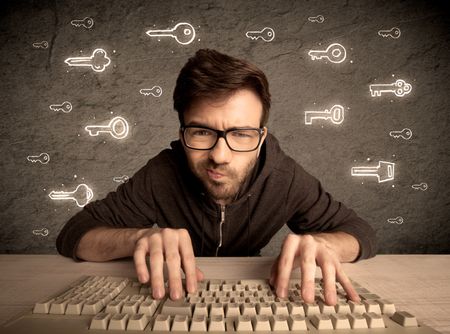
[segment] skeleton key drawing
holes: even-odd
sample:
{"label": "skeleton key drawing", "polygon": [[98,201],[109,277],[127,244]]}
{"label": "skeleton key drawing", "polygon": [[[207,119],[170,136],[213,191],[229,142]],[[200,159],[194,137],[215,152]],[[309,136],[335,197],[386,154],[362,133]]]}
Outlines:
{"label": "skeleton key drawing", "polygon": [[69,101],[65,101],[61,104],[53,104],[49,106],[50,109],[54,111],[61,111],[65,113],[69,113],[72,109],[72,105]]}
{"label": "skeleton key drawing", "polygon": [[98,136],[100,132],[109,133],[115,138],[118,139],[122,139],[126,137],[129,131],[129,127],[127,121],[123,118],[119,116],[112,118],[108,125],[89,125],[85,127],[85,130],[88,131],[90,136]]}
{"label": "skeleton key drawing", "polygon": [[121,183],[125,183],[129,181],[129,177],[126,175],[124,175],[120,177],[113,177],[113,181],[116,182]]}
{"label": "skeleton key drawing", "polygon": [[259,31],[250,31],[246,32],[246,37],[252,39],[252,40],[256,40],[261,39],[266,42],[271,42],[275,37],[275,33],[273,29],[269,27],[266,27]]}
{"label": "skeleton key drawing", "polygon": [[195,38],[195,30],[193,26],[188,23],[182,22],[175,25],[172,29],[160,30],[149,30],[145,33],[151,37],[171,37],[175,39],[179,44],[186,45],[191,43]]}
{"label": "skeleton key drawing", "polygon": [[65,63],[71,66],[80,66],[89,67],[96,72],[103,72],[107,66],[111,63],[111,59],[107,55],[106,51],[102,49],[95,49],[90,57],[73,57],[65,59]]}
{"label": "skeleton key drawing", "polygon": [[341,124],[344,120],[344,107],[340,105],[333,105],[330,109],[326,109],[323,111],[305,111],[305,124],[312,124],[313,119],[318,119],[331,120],[332,123],[337,124]]}
{"label": "skeleton key drawing", "polygon": [[372,98],[373,97],[382,95],[382,93],[393,93],[398,97],[402,97],[410,93],[412,89],[412,88],[411,84],[407,83],[403,80],[399,79],[394,82],[395,83],[387,84],[371,84],[369,87]]}
{"label": "skeleton key drawing", "polygon": [[324,21],[324,17],[322,15],[318,15],[314,17],[308,17],[308,20],[311,22],[323,23]]}
{"label": "skeleton key drawing", "polygon": [[39,154],[41,155],[33,156],[34,155],[27,156],[27,160],[33,163],[35,163],[39,161],[42,164],[46,164],[50,161],[50,157],[49,154],[44,152],[44,153]]}
{"label": "skeleton key drawing", "polygon": [[155,97],[160,97],[162,94],[162,88],[159,86],[155,86],[150,89],[140,89],[140,94],[147,96],[151,95]]}
{"label": "skeleton key drawing", "polygon": [[49,232],[47,228],[43,228],[41,229],[34,230],[31,232],[35,235],[48,236]]}
{"label": "skeleton key drawing", "polygon": [[376,176],[378,180],[378,183],[394,180],[394,171],[395,163],[387,162],[383,161],[379,161],[378,166],[374,167],[351,167],[351,176]]}
{"label": "skeleton key drawing", "polygon": [[378,31],[378,35],[384,37],[382,38],[390,37],[396,39],[400,37],[401,36],[401,32],[399,28],[395,27],[392,28],[388,30],[380,30]]}
{"label": "skeleton key drawing", "polygon": [[85,184],[79,184],[75,190],[71,192],[61,191],[51,191],[48,196],[53,200],[72,200],[76,202],[77,206],[84,207],[93,197],[93,191]]}
{"label": "skeleton key drawing", "polygon": [[310,50],[308,53],[312,60],[316,60],[327,59],[331,62],[335,63],[339,63],[343,62],[346,58],[346,50],[341,44],[337,43],[333,43],[328,46],[326,50]]}
{"label": "skeleton key drawing", "polygon": [[92,28],[94,24],[94,20],[93,19],[89,17],[85,17],[85,18],[81,20],[77,20],[77,19],[71,21],[71,24],[76,27],[81,27],[81,26],[87,29],[91,29]]}
{"label": "skeleton key drawing", "polygon": [[40,42],[36,42],[32,44],[34,48],[38,48],[47,49],[49,45],[47,41],[44,41]]}
{"label": "skeleton key drawing", "polygon": [[389,218],[386,220],[390,223],[401,224],[403,224],[404,220],[403,217],[399,216],[395,218]]}
{"label": "skeleton key drawing", "polygon": [[412,131],[408,128],[405,128],[401,131],[390,131],[389,134],[391,137],[396,138],[396,139],[400,137],[406,140],[407,140],[411,139],[412,135]]}
{"label": "skeleton key drawing", "polygon": [[424,191],[428,189],[428,187],[427,183],[421,182],[423,183],[418,184],[414,184],[413,183],[412,188],[416,190],[420,190]]}

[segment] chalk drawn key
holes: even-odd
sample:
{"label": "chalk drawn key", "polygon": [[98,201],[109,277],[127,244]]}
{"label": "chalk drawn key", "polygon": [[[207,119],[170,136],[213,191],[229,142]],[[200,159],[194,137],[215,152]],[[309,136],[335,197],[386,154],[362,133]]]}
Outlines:
{"label": "chalk drawn key", "polygon": [[324,16],[322,15],[318,15],[314,17],[308,17],[308,19],[310,22],[323,23],[324,21]]}
{"label": "chalk drawn key", "polygon": [[414,184],[413,183],[412,188],[416,190],[426,191],[428,188],[428,184],[424,182],[423,182],[419,184]]}
{"label": "chalk drawn key", "polygon": [[327,59],[331,62],[334,63],[339,63],[343,62],[346,58],[346,51],[345,47],[338,43],[333,43],[328,46],[327,49],[323,50],[310,50],[308,53],[312,60],[318,60]]}
{"label": "chalk drawn key", "polygon": [[399,225],[403,224],[404,220],[403,217],[399,216],[398,217],[392,218],[388,218],[387,220],[389,223],[394,224],[394,223]]}
{"label": "chalk drawn key", "polygon": [[36,42],[32,44],[34,48],[47,49],[49,45],[50,44],[46,41],[41,41],[43,42]]}
{"label": "chalk drawn key", "polygon": [[366,166],[358,167],[351,167],[351,176],[376,176],[379,183],[394,180],[394,175],[395,177],[394,171],[395,163],[387,162],[383,161],[379,161],[378,166],[372,167],[364,167]]}
{"label": "chalk drawn key", "polygon": [[33,234],[35,235],[48,236],[49,232],[50,231],[46,228],[40,228],[42,229],[37,229],[32,231]]}
{"label": "chalk drawn key", "polygon": [[53,104],[49,106],[50,109],[54,111],[61,111],[65,113],[69,113],[72,109],[72,105],[69,101],[65,101],[61,104]]}
{"label": "chalk drawn key", "polygon": [[27,160],[33,163],[39,162],[42,164],[46,164],[50,161],[50,157],[49,154],[44,152],[39,155],[33,155],[27,156]]}
{"label": "chalk drawn key", "polygon": [[341,124],[344,120],[344,107],[340,105],[333,105],[330,109],[326,109],[323,111],[305,111],[305,124],[312,124],[313,119],[318,119],[331,120],[332,123],[337,124]]}
{"label": "chalk drawn key", "polygon": [[408,128],[404,128],[403,130],[399,131],[390,131],[389,134],[392,137],[397,139],[400,138],[407,140],[411,139],[412,135],[412,130]]}
{"label": "chalk drawn key", "polygon": [[125,138],[128,134],[129,130],[129,126],[127,121],[123,118],[119,116],[112,118],[108,125],[89,125],[84,128],[89,134],[91,136],[97,136],[101,133],[108,133],[112,136],[117,139],[121,139]]}
{"label": "chalk drawn key", "polygon": [[271,42],[275,37],[275,33],[273,29],[269,27],[266,27],[261,30],[257,31],[247,31],[246,33],[246,37],[252,39],[252,40],[256,40],[260,39],[266,42]]}
{"label": "chalk drawn key", "polygon": [[378,31],[378,35],[384,38],[390,37],[394,39],[398,39],[401,35],[401,31],[399,28],[395,27],[392,28],[388,30],[380,30]]}
{"label": "chalk drawn key", "polygon": [[171,37],[175,39],[179,44],[186,45],[191,43],[195,38],[195,30],[193,26],[188,23],[183,22],[176,24],[172,29],[159,30],[153,29],[146,31],[146,34],[151,37]]}
{"label": "chalk drawn key", "polygon": [[53,200],[72,200],[76,202],[77,206],[84,207],[93,197],[93,193],[92,189],[85,184],[79,184],[74,191],[70,192],[62,191],[51,191],[48,196]]}
{"label": "chalk drawn key", "polygon": [[155,97],[160,97],[162,94],[162,88],[159,86],[155,86],[150,89],[146,88],[142,89],[140,89],[140,94],[147,96],[151,95]]}
{"label": "chalk drawn key", "polygon": [[385,93],[393,93],[398,97],[402,97],[410,93],[412,89],[412,85],[408,83],[401,79],[397,79],[394,83],[386,84],[372,84],[369,86],[370,92],[372,97],[379,96],[380,96]]}
{"label": "chalk drawn key", "polygon": [[81,67],[89,67],[96,72],[103,72],[108,65],[109,67],[111,60],[107,55],[106,51],[102,49],[95,49],[90,57],[71,57],[66,59],[64,62],[70,66]]}
{"label": "chalk drawn key", "polygon": [[87,29],[91,29],[92,28],[94,24],[94,20],[93,19],[89,17],[85,17],[84,19],[78,20],[80,19],[75,19],[71,21],[71,24],[76,27],[83,27]]}

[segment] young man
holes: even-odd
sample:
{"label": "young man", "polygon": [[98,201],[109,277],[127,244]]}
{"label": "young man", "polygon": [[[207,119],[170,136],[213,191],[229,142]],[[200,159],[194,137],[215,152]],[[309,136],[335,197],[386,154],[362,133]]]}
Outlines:
{"label": "young man", "polygon": [[[139,282],[151,282],[153,296],[161,299],[164,295],[163,262],[167,262],[170,299],[182,298],[181,268],[185,272],[187,292],[194,292],[203,276],[195,264],[195,256],[256,256],[283,225],[287,224],[293,233],[288,235],[273,266],[270,281],[280,298],[287,295],[289,277],[293,268],[300,267],[302,278],[302,297],[307,303],[314,300],[314,277],[317,264],[323,272],[325,302],[333,306],[336,302],[335,280],[341,283],[349,298],[357,302],[359,298],[341,267],[341,262],[350,262],[375,256],[375,238],[373,229],[352,211],[339,202],[333,200],[317,180],[280,149],[278,142],[265,126],[269,117],[270,97],[268,83],[264,73],[252,64],[208,49],[198,50],[180,72],[174,92],[174,107],[180,118],[179,140],[171,142],[171,149],[166,149],[153,158],[127,182],[103,199],[89,204],[67,222],[57,239],[58,252],[66,256],[89,261],[104,261],[133,255]],[[149,254],[149,269],[145,261]]]}

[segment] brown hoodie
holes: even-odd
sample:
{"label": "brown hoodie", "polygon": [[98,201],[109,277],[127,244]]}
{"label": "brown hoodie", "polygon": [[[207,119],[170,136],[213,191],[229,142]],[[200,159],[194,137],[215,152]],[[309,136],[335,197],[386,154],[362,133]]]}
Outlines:
{"label": "brown hoodie", "polygon": [[[199,180],[193,175],[188,166],[182,145],[179,140],[171,143],[171,149],[165,149],[153,158],[126,183],[119,186],[115,192],[110,192],[105,199],[90,203],[68,221],[61,231],[55,243],[60,254],[76,259],[76,249],[81,238],[90,229],[100,226],[106,226],[118,228],[135,227],[151,227],[154,223],[159,227],[186,228],[189,232],[196,256],[245,256],[258,255],[260,251],[285,223],[294,233],[301,234],[319,232],[331,232],[342,231],[353,235],[360,243],[360,253],[357,260],[372,257],[376,254],[376,244],[375,233],[371,226],[343,204],[332,199],[331,195],[324,190],[318,180],[308,173],[297,163],[282,151],[275,137],[269,133],[264,144],[256,167],[235,201],[225,207],[225,211],[208,196]],[[220,232],[221,218],[225,218]]]}

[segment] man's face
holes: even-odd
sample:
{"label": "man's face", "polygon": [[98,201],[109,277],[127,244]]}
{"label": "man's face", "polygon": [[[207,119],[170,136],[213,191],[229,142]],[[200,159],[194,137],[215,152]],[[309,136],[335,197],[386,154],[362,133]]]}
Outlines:
{"label": "man's face", "polygon": [[[189,165],[192,171],[201,181],[209,193],[217,203],[227,204],[234,200],[241,186],[255,165],[262,144],[267,134],[266,128],[258,150],[247,152],[237,152],[230,149],[223,138],[219,139],[215,147],[210,150],[196,150],[184,147]],[[212,100],[201,99],[193,104],[184,114],[185,125],[198,125],[222,131],[232,128],[259,128],[262,115],[262,104],[258,96],[250,90],[243,89],[224,99]]]}

